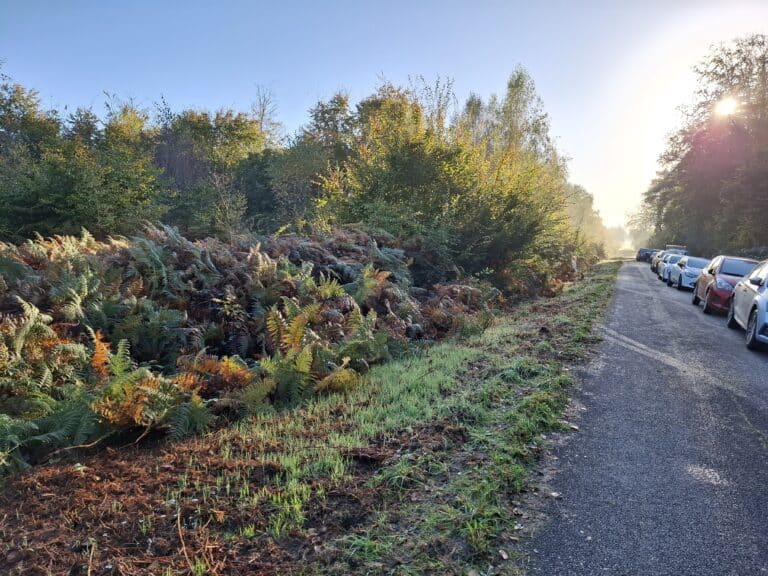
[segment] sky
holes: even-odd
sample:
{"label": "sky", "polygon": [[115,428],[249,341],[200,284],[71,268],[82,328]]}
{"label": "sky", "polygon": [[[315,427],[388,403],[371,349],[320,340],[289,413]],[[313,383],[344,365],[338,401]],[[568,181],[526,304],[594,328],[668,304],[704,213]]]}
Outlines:
{"label": "sky", "polygon": [[520,64],[532,75],[550,118],[551,130],[562,153],[569,158],[570,180],[587,188],[607,225],[623,225],[654,176],[667,134],[679,124],[679,106],[691,102],[696,80],[691,68],[706,55],[710,46],[750,33],[768,33],[768,0],[649,0],[571,1],[453,0],[250,0],[185,1],[139,0],[0,0],[0,57],[3,72],[25,86],[38,90],[45,106],[71,110],[81,105],[101,111],[107,92],[149,107],[163,98],[174,108],[249,108],[259,87],[269,90],[277,101],[279,118],[289,133],[306,122],[309,107],[343,89],[356,101],[371,93],[383,79],[404,85],[414,76],[452,78],[459,103],[471,92],[484,96],[503,92],[508,75]]}

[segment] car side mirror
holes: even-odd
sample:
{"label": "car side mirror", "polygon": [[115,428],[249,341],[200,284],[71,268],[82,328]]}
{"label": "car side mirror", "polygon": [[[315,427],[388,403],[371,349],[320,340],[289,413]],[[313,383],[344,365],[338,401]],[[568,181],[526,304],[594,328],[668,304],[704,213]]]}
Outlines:
{"label": "car side mirror", "polygon": [[762,286],[764,279],[757,277],[751,277],[750,279],[749,277],[749,282],[753,285],[758,286]]}

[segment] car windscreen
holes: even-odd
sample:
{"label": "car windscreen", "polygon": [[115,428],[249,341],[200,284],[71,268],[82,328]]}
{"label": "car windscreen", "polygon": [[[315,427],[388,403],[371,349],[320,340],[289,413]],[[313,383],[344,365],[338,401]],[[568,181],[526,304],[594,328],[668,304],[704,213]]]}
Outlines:
{"label": "car windscreen", "polygon": [[686,265],[689,267],[703,269],[711,261],[704,258],[689,258]]}
{"label": "car windscreen", "polygon": [[740,260],[725,259],[720,270],[720,274],[736,276],[744,276],[755,268],[756,262],[752,262]]}
{"label": "car windscreen", "polygon": [[673,264],[678,262],[682,257],[682,255],[673,255],[669,258],[668,263]]}

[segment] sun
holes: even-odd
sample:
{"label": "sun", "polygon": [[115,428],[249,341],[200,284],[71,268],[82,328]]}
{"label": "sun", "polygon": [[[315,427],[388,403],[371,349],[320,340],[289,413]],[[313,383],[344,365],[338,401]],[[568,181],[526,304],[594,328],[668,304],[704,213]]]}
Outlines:
{"label": "sun", "polygon": [[720,116],[729,116],[734,114],[738,106],[737,102],[734,98],[730,97],[726,97],[719,100],[715,106],[715,113]]}

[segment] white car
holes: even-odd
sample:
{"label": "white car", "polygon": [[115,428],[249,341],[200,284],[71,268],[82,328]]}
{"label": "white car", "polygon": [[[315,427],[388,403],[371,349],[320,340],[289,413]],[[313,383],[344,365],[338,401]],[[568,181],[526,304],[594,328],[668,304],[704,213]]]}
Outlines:
{"label": "white car", "polygon": [[678,261],[676,265],[672,266],[669,272],[667,282],[668,286],[674,286],[679,290],[686,288],[692,289],[704,269],[710,261],[710,259],[690,256],[685,256]]}
{"label": "white car", "polygon": [[674,265],[676,265],[679,260],[685,256],[678,254],[673,253],[665,256],[661,262],[659,263],[658,274],[659,279],[667,283],[669,273]]}
{"label": "white car", "polygon": [[740,327],[746,329],[746,346],[751,349],[758,349],[768,343],[768,259],[759,264],[735,286],[729,307],[727,324],[729,328],[736,328]]}

